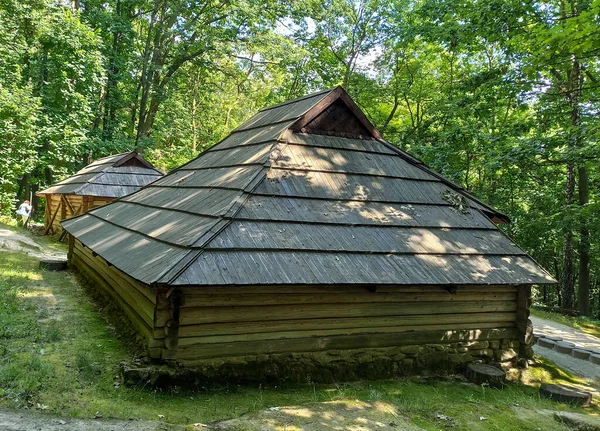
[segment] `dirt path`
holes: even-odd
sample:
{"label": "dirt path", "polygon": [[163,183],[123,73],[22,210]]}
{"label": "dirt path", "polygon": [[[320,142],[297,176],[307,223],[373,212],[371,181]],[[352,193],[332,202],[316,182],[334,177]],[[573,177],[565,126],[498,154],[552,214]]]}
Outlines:
{"label": "dirt path", "polygon": [[[125,421],[94,419],[74,419],[55,416],[44,414],[29,410],[11,410],[0,407],[0,430],[5,431],[113,431],[181,431],[187,428],[153,421]],[[194,428],[201,430],[202,428]]]}
{"label": "dirt path", "polygon": [[8,229],[0,228],[0,250],[3,250],[15,252],[21,252],[42,259],[66,259],[66,253],[57,251],[51,251],[42,247],[32,239],[24,235],[12,231]]}

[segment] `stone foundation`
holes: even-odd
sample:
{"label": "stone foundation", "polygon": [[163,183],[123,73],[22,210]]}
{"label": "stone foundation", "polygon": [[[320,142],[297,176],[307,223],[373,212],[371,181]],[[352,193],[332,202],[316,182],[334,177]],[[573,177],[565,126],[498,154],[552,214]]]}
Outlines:
{"label": "stone foundation", "polygon": [[303,383],[310,382],[319,382],[326,383],[368,379],[390,378],[420,373],[443,374],[462,371],[468,362],[499,364],[505,366],[514,366],[517,362],[520,344],[517,340],[503,339],[504,340],[460,342],[448,344],[407,345],[398,347],[283,354],[240,357],[233,357],[222,360],[210,360],[199,362],[193,367],[180,367],[175,363],[170,365],[130,364],[122,364],[124,381],[127,385],[151,387],[186,386],[200,386],[212,382],[270,382],[287,381]]}

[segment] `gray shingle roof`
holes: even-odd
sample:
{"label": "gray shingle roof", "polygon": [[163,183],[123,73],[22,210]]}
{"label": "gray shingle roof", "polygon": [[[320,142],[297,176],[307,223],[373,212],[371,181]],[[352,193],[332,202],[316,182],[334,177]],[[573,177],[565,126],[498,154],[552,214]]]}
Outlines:
{"label": "gray shingle roof", "polygon": [[[262,110],[219,143],[179,169],[133,194],[81,216],[62,222],[65,229],[111,264],[144,283],[185,286],[334,284],[463,285],[552,283],[553,279],[497,228],[491,220],[508,221],[505,216],[471,196],[412,157],[382,140],[361,113],[356,116],[360,124],[354,130],[371,130],[373,136],[354,139],[339,136],[339,123],[333,136],[301,132],[310,129],[310,118],[319,118],[318,125],[327,123],[320,114],[334,102],[344,101],[352,113],[358,109],[340,87]],[[447,197],[452,195],[465,205],[459,209]]]}
{"label": "gray shingle roof", "polygon": [[77,195],[119,198],[137,191],[148,184],[163,176],[163,174],[135,152],[129,152],[101,158],[97,160],[80,170],[70,177],[38,193],[39,195],[48,194],[73,194]]}

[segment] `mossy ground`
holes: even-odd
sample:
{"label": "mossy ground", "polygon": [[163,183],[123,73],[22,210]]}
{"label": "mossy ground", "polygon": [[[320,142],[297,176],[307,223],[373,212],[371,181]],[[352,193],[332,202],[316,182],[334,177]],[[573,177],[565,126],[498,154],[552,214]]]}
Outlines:
{"label": "mossy ground", "polygon": [[[232,418],[248,412],[253,415],[269,407],[344,400],[379,401],[395,406],[400,413],[425,429],[444,429],[450,422],[439,422],[438,413],[452,418],[452,428],[459,429],[520,430],[525,429],[565,429],[549,417],[534,414],[536,409],[551,409],[575,411],[597,414],[599,410],[596,405],[581,409],[540,399],[536,387],[540,382],[581,383],[580,379],[542,360],[524,372],[519,381],[501,391],[467,384],[455,379],[422,378],[326,385],[304,384],[284,384],[277,386],[224,385],[220,387],[200,388],[193,392],[176,391],[162,392],[147,388],[133,389],[115,385],[120,362],[133,359],[139,352],[135,339],[127,334],[114,317],[116,311],[100,296],[70,273],[41,271],[35,258],[19,253],[0,252],[0,404],[11,407],[37,409],[75,417],[93,417],[98,414],[104,417],[158,420],[158,415],[164,415],[165,422],[185,424]],[[514,405],[527,410],[531,415],[515,414]],[[242,425],[240,429],[252,429],[253,424]]]}

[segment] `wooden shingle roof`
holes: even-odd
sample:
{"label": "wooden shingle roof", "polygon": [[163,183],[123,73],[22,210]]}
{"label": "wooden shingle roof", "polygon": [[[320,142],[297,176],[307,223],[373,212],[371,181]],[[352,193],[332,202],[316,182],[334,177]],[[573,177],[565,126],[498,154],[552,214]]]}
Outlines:
{"label": "wooden shingle roof", "polygon": [[37,193],[38,195],[51,194],[73,194],[77,195],[119,198],[137,191],[146,185],[163,176],[163,173],[156,169],[147,161],[135,152],[127,152],[98,159],[77,172],[70,177],[44,190]]}
{"label": "wooden shingle roof", "polygon": [[385,142],[342,88],[335,88],[261,110],[214,147],[172,173],[129,196],[62,223],[67,231],[111,264],[143,283],[177,286],[389,284],[400,285],[482,285],[552,283],[553,279],[491,222],[508,222],[507,217],[481,202],[406,153]]}

